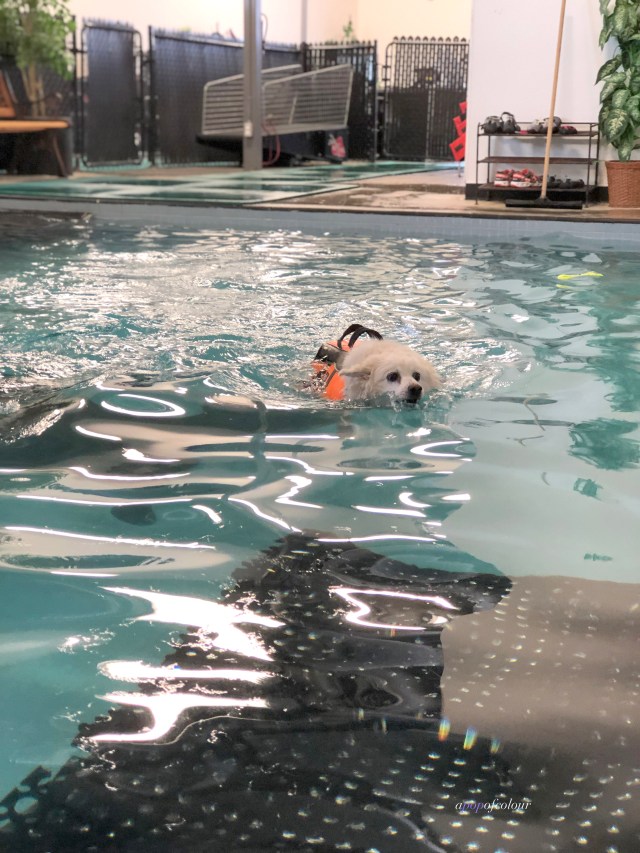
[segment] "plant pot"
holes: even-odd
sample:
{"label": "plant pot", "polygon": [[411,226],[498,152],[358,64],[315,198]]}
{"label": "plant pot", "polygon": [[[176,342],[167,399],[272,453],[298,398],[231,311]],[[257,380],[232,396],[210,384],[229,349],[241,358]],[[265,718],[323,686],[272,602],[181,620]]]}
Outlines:
{"label": "plant pot", "polygon": [[608,184],[609,206],[616,208],[640,208],[640,160],[638,161],[606,161]]}

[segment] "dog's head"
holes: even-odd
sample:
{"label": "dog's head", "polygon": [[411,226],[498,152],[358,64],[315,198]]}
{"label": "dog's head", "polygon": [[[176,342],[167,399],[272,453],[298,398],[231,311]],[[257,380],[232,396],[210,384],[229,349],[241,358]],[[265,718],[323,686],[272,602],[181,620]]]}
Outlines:
{"label": "dog's head", "polygon": [[371,399],[386,397],[414,404],[418,402],[424,393],[440,385],[438,374],[430,362],[406,346],[390,341],[367,340],[353,348],[345,358],[340,373],[345,383],[345,398],[350,399]]}

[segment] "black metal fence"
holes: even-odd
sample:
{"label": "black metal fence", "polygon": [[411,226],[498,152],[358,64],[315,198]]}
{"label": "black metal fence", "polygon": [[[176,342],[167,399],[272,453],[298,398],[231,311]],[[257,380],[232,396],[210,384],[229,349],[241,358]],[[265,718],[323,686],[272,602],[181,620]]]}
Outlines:
{"label": "black metal fence", "polygon": [[311,71],[340,64],[351,64],[354,68],[354,73],[348,121],[349,135],[348,153],[350,158],[375,160],[377,145],[377,109],[376,104],[377,42],[365,43],[354,43],[314,45],[302,44],[302,62],[305,71]]}
{"label": "black metal fence", "polygon": [[[199,143],[196,138],[201,126],[203,87],[207,82],[243,73],[243,43],[218,36],[199,36],[150,28],[151,136],[151,158],[166,164],[180,164],[215,161],[237,161],[237,155]],[[300,52],[296,47],[267,45],[263,51],[262,62],[265,68],[300,62]]]}
{"label": "black metal fence", "polygon": [[406,160],[451,159],[449,144],[455,136],[452,118],[460,112],[459,103],[466,100],[469,44],[465,39],[425,39],[399,38],[387,46],[383,69],[384,97],[383,104],[384,132],[382,149],[384,156]]}
{"label": "black metal fence", "polygon": [[141,162],[144,148],[144,104],[142,84],[143,53],[140,33],[127,25],[98,21],[84,21],[81,33],[81,59],[78,80],[79,101],[76,119],[80,154],[85,165],[132,164]]}
{"label": "black metal fence", "polygon": [[[93,20],[84,22],[78,38],[74,33],[72,50],[77,72],[74,81],[64,81],[49,73],[45,89],[56,98],[55,113],[73,116],[75,131],[75,154],[88,166],[141,163],[146,156],[153,163],[188,164],[216,161],[237,162],[237,155],[197,142],[201,124],[203,87],[207,82],[243,72],[243,44],[238,40],[149,28],[149,53],[143,53],[141,34],[129,25]],[[300,63],[306,72],[346,63],[355,68],[349,117],[349,158],[374,160],[378,155],[404,160],[451,159],[449,144],[455,136],[453,118],[460,113],[460,102],[466,100],[469,43],[462,39],[425,39],[399,38],[387,47],[381,77],[384,91],[377,97],[377,46],[375,42],[292,46],[266,45],[261,59],[265,68]]]}

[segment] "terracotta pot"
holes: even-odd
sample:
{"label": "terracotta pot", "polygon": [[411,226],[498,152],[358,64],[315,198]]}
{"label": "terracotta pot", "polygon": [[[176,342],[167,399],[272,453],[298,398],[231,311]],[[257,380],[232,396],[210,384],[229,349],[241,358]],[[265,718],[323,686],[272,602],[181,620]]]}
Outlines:
{"label": "terracotta pot", "polygon": [[606,165],[608,182],[609,206],[616,208],[640,208],[640,160],[636,161],[606,161]]}

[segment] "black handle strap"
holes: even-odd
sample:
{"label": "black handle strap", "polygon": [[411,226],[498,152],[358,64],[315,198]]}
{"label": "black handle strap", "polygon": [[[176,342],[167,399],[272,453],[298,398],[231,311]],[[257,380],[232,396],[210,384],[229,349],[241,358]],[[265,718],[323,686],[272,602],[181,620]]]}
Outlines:
{"label": "black handle strap", "polygon": [[348,347],[351,348],[354,344],[362,335],[366,335],[371,338],[382,340],[383,336],[377,331],[357,323],[353,323],[343,333],[337,341],[338,348],[342,349],[342,343],[347,336],[351,335],[348,342]]}

